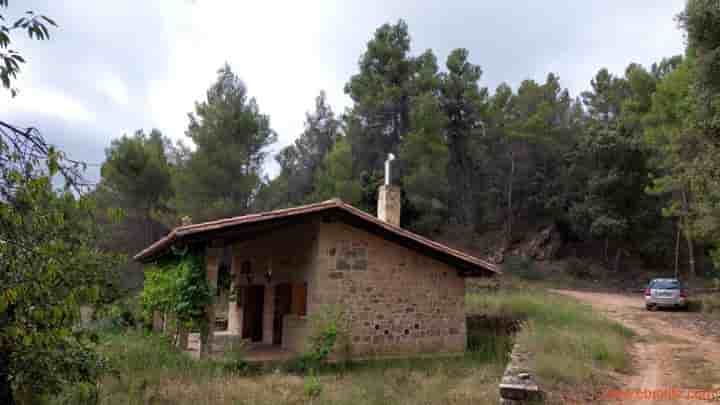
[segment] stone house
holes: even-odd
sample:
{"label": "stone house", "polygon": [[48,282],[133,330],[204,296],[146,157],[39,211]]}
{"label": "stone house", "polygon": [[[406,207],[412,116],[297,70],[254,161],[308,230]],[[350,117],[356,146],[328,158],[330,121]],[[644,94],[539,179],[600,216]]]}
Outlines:
{"label": "stone house", "polygon": [[208,308],[208,315],[215,320],[215,311],[227,311],[227,330],[215,332],[215,340],[219,335],[240,337],[257,345],[291,354],[303,351],[309,328],[308,316],[328,306],[340,306],[348,321],[351,357],[361,358],[462,352],[466,347],[465,280],[469,277],[487,277],[499,273],[495,265],[400,228],[400,189],[386,184],[380,188],[377,218],[337,199],[298,207],[177,227],[134,257],[138,262],[149,263],[168,253],[172,246],[204,245],[208,279],[211,285],[217,285],[218,278],[230,280],[229,304],[221,308]]}

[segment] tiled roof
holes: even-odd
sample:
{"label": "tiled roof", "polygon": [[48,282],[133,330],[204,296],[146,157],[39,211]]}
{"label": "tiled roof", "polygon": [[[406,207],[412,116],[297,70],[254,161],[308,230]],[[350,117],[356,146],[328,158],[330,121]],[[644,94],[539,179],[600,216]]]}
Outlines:
{"label": "tiled roof", "polygon": [[135,260],[143,262],[149,261],[165,252],[176,242],[181,242],[190,236],[200,236],[204,233],[238,227],[243,225],[257,223],[274,219],[294,217],[329,210],[338,209],[356,218],[363,220],[369,225],[380,228],[402,239],[428,249],[428,253],[433,253],[449,257],[461,262],[467,266],[485,272],[500,273],[496,265],[429,239],[397,226],[392,225],[346,203],[339,199],[333,199],[322,202],[296,207],[223,219],[201,223],[182,226],[174,228],[169,234],[155,242],[134,256]]}

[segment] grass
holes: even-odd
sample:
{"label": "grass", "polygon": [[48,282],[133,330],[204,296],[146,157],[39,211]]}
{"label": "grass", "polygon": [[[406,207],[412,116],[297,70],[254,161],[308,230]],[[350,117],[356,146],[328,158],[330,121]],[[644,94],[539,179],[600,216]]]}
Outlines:
{"label": "grass", "polygon": [[[497,385],[503,373],[513,341],[503,333],[493,334],[474,326],[468,330],[468,350],[465,355],[449,358],[423,358],[374,361],[327,366],[303,376],[288,372],[281,368],[260,370],[249,368],[240,355],[229,355],[223,360],[195,360],[173,349],[168,339],[131,330],[101,334],[99,348],[109,359],[116,373],[105,376],[97,386],[74,386],[50,402],[54,404],[204,404],[354,404],[363,405],[386,404],[495,404],[499,401]],[[469,314],[483,314],[492,319],[526,319],[526,325],[516,337],[533,353],[532,365],[542,382],[557,386],[564,384],[594,388],[606,371],[626,369],[628,362],[625,347],[631,334],[628,330],[593,312],[590,308],[571,299],[539,291],[526,289],[502,289],[495,293],[481,292],[467,294],[467,305]]]}
{"label": "grass", "polygon": [[582,385],[586,387],[595,383],[599,385],[603,383],[604,377],[613,371],[623,371],[628,369],[630,360],[626,348],[632,335],[631,331],[623,326],[593,311],[590,307],[570,298],[549,293],[542,290],[532,290],[526,286],[522,289],[501,290],[497,293],[489,294],[472,294],[467,296],[467,304],[469,313],[484,313],[498,316],[522,318],[526,320],[526,324],[516,337],[531,353],[531,366],[544,385]]}
{"label": "grass", "polygon": [[691,298],[688,310],[696,312],[702,312],[710,315],[715,318],[720,317],[720,293],[715,292],[713,293],[709,293],[701,294]]}
{"label": "grass", "polygon": [[[294,375],[278,369],[254,370],[238,367],[241,360],[195,360],[173,349],[168,340],[160,336],[133,331],[121,333],[106,333],[101,336],[99,348],[109,359],[116,372],[103,378],[95,393],[87,393],[88,386],[74,386],[52,400],[51,404],[190,404],[194,405],[215,404],[413,404],[421,403],[468,404],[494,404],[498,403],[497,384],[502,374],[511,343],[508,337],[491,337],[485,342],[476,342],[474,349],[463,356],[448,358],[424,358],[351,363],[343,367],[333,366],[318,370],[307,376]],[[93,398],[96,394],[99,399],[96,403]]]}

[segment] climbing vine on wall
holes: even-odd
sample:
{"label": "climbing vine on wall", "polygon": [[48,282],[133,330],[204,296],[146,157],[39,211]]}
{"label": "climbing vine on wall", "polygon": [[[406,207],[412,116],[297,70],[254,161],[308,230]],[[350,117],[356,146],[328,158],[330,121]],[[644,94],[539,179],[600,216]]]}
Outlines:
{"label": "climbing vine on wall", "polygon": [[180,322],[190,327],[206,327],[205,307],[212,302],[213,295],[205,274],[204,256],[200,252],[186,251],[174,252],[174,254],[155,263],[153,267],[145,272],[145,280],[142,301],[145,312],[149,315],[156,311],[174,314]]}

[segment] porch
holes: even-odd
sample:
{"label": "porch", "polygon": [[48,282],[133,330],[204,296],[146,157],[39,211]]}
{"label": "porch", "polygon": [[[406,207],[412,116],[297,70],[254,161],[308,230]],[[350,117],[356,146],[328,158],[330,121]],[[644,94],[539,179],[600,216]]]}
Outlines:
{"label": "porch", "polygon": [[[236,334],[232,334],[225,331],[215,332],[212,341],[212,349],[208,357],[219,359],[236,350],[241,351],[241,358],[246,361],[252,363],[270,363],[287,361],[295,357],[297,353],[283,348],[278,345],[244,341]],[[188,346],[186,350],[192,358],[200,358],[200,351],[201,345],[199,333],[191,333],[188,338]]]}
{"label": "porch", "polygon": [[193,354],[214,356],[240,347],[248,361],[276,361],[290,358],[303,350],[307,326],[306,314],[308,290],[316,261],[317,228],[311,224],[305,223],[285,228],[281,231],[267,230],[250,235],[230,235],[226,238],[214,240],[206,252],[206,260],[208,280],[217,293],[214,302],[207,311],[211,327],[211,336],[207,344],[203,345],[198,334],[188,337],[188,348]]}

